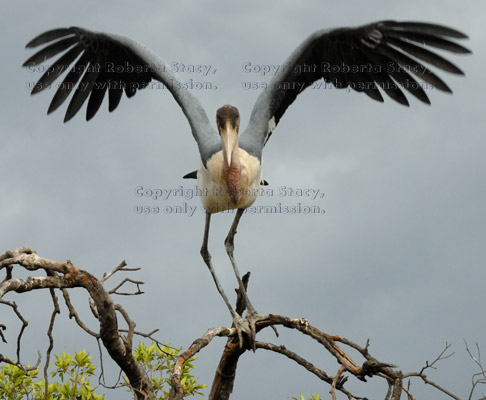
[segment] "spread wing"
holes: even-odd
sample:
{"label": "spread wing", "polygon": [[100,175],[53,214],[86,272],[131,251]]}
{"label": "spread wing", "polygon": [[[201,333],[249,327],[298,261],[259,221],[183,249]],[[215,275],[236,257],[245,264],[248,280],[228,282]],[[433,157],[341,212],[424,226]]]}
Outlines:
{"label": "spread wing", "polygon": [[60,83],[48,109],[48,113],[55,111],[72,94],[70,101],[65,114],[64,122],[68,121],[77,114],[87,99],[86,117],[88,121],[96,115],[108,91],[108,108],[110,112],[116,109],[124,93],[128,97],[134,96],[136,92],[149,86],[153,80],[159,81],[167,87],[181,108],[188,120],[197,143],[203,160],[220,145],[219,135],[211,125],[205,112],[197,98],[187,90],[181,88],[181,82],[178,76],[172,72],[170,67],[149,49],[138,42],[125,37],[106,33],[94,32],[76,27],[53,29],[40,35],[30,41],[25,47],[30,48],[47,45],[26,61],[22,66],[36,66],[55,56],[61,55],[46,71],[33,88],[32,95],[51,86],[65,71],[70,70]]}
{"label": "spread wing", "polygon": [[424,82],[444,92],[452,92],[445,82],[424,64],[428,64],[454,74],[464,74],[454,65],[428,48],[437,48],[454,53],[471,53],[467,49],[450,39],[465,39],[466,35],[454,29],[439,25],[427,23],[410,22],[382,21],[358,27],[315,31],[294,51],[283,64],[288,67],[274,77],[268,85],[268,89],[262,92],[255,103],[248,126],[240,138],[240,146],[260,158],[263,147],[285,112],[300,93],[320,78],[337,88],[348,88],[364,93],[372,99],[383,102],[383,93],[399,103],[408,106],[408,101],[404,91],[426,103],[430,102],[421,82],[417,82],[414,75]]}

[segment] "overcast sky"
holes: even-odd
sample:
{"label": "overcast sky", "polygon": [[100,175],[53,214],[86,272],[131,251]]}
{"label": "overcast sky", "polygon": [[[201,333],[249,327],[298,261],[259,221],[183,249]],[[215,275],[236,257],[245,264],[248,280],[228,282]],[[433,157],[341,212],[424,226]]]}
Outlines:
{"label": "overcast sky", "polygon": [[[244,70],[244,65],[279,65],[306,36],[319,28],[357,25],[383,19],[429,21],[455,27],[471,37],[462,43],[474,51],[473,56],[446,55],[466,72],[466,78],[438,72],[454,91],[452,96],[431,89],[432,107],[411,99],[409,109],[387,99],[383,105],[360,94],[334,90],[306,90],[288,110],[264,151],[264,176],[270,188],[254,205],[318,206],[323,214],[244,214],[236,238],[236,259],[242,272],[252,271],[249,295],[258,312],[304,317],[323,331],[344,336],[363,345],[369,337],[373,355],[406,371],[418,370],[451,342],[456,355],[428,375],[457,395],[466,398],[475,366],[465,353],[463,339],[479,343],[485,352],[486,215],[484,69],[486,65],[486,3],[481,0],[331,2],[312,0],[301,2],[286,0],[205,1],[124,1],[44,1],[42,7],[21,0],[0,6],[0,46],[2,54],[0,197],[0,252],[28,245],[49,260],[67,260],[99,277],[125,259],[129,266],[143,269],[129,276],[146,282],[144,296],[119,299],[143,332],[160,327],[159,340],[185,348],[210,327],[231,325],[230,316],[200,256],[204,219],[198,199],[137,197],[135,190],[140,186],[149,189],[193,189],[195,182],[182,180],[183,175],[200,167],[197,149],[184,116],[167,90],[144,90],[131,99],[123,98],[118,109],[110,115],[106,103],[91,122],[84,121],[84,110],[67,124],[62,123],[66,106],[49,116],[45,115],[53,90],[30,97],[28,88],[42,73],[19,67],[34,52],[23,48],[30,39],[48,29],[72,25],[129,36],[145,44],[170,64],[189,66],[189,71],[178,72],[184,81],[209,82],[213,88],[194,91],[213,122],[216,109],[227,102],[239,108],[244,128],[259,90],[245,88],[245,82],[268,82],[271,76]],[[246,354],[239,363],[233,398],[287,399],[301,392],[328,394],[329,386],[279,355],[261,351]],[[51,303],[48,292],[6,296],[18,303],[30,324],[25,336],[22,361],[35,363],[37,348],[45,352]],[[213,216],[209,248],[221,280],[231,299],[236,282],[223,245],[233,214]],[[288,346],[334,376],[339,366],[327,353],[302,336],[280,330],[280,339],[266,331],[257,338]],[[86,349],[96,355],[96,343],[76,326],[64,307],[55,328],[56,352]],[[202,383],[210,384],[225,341],[218,338],[199,354],[195,372]],[[9,309],[0,309],[0,321],[8,325],[7,344],[0,344],[0,353],[14,356],[18,323]],[[375,378],[368,385],[350,383],[353,392],[375,399],[385,395],[386,385]],[[76,289],[76,306],[91,328],[97,325],[88,312],[86,295]],[[416,398],[439,399],[440,395],[416,381],[411,385]],[[136,206],[159,206],[160,214],[138,215]],[[295,196],[297,189],[320,190],[317,199]],[[192,215],[173,213],[174,207],[197,207]],[[209,66],[211,73],[191,72],[191,66]],[[123,391],[108,394],[109,399],[129,398]]]}

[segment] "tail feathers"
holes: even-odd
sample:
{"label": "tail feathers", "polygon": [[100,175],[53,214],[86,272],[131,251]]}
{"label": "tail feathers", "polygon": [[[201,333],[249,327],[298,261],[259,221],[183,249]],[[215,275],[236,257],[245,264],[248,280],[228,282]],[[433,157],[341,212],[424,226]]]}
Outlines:
{"label": "tail feathers", "polygon": [[197,179],[197,171],[198,173],[197,169],[196,171],[191,172],[187,174],[184,177],[183,175],[183,179]]}

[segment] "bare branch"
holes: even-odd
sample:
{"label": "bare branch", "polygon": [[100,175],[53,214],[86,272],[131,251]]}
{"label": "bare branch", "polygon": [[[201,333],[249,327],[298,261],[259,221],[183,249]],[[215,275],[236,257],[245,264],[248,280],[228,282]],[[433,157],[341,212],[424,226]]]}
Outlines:
{"label": "bare branch", "polygon": [[79,316],[72,304],[70,300],[70,297],[68,292],[66,289],[62,289],[63,296],[65,301],[65,303],[69,311],[69,317],[70,319],[74,318],[77,324],[86,332],[90,335],[98,339],[100,338],[100,337],[99,333],[97,333],[91,330],[83,323],[79,317]]}
{"label": "bare branch", "polygon": [[[345,366],[346,370],[354,375],[361,380],[366,381],[365,377],[367,374],[365,370],[352,360],[348,354],[337,344],[332,335],[327,334],[314,327],[305,319],[294,319],[278,315],[274,315],[270,314],[257,322],[257,332],[263,328],[270,325],[282,325],[288,328],[296,329],[320,343],[335,357],[339,364]],[[368,356],[368,359],[376,361],[372,357]]]}
{"label": "bare branch", "polygon": [[343,379],[342,375],[346,370],[344,366],[341,366],[338,371],[335,377],[332,379],[330,393],[332,397],[332,400],[336,400],[336,391],[335,393],[336,388],[339,388],[338,385],[341,386],[342,384]]}
{"label": "bare branch", "polygon": [[276,352],[283,355],[296,362],[315,375],[320,379],[332,385],[334,384],[334,388],[339,390],[343,393],[349,398],[360,399],[360,397],[349,392],[343,386],[348,379],[347,377],[343,377],[341,373],[345,372],[344,369],[338,373],[334,378],[328,375],[322,370],[318,368],[313,364],[309,362],[297,354],[289,350],[284,346],[277,346],[273,344],[256,341],[256,347],[259,348]]}
{"label": "bare branch", "polygon": [[[123,295],[127,296],[138,295],[144,294],[144,292],[140,290],[140,285],[146,284],[144,282],[140,281],[133,280],[129,278],[125,278],[123,281],[114,288],[107,293],[112,294]],[[131,283],[135,284],[137,288],[137,292],[118,292],[117,290],[122,287],[125,283]]]}
{"label": "bare branch", "polygon": [[468,344],[466,340],[464,340],[466,350],[469,356],[480,369],[481,370],[480,374],[483,374],[486,379],[486,374],[481,364],[481,358],[480,351],[478,343],[475,343],[477,354],[477,358],[475,357],[474,356],[468,346]]}
{"label": "bare branch", "polygon": [[17,264],[22,266],[29,271],[34,271],[39,269],[43,269],[46,271],[56,272],[67,275],[66,277],[69,278],[69,274],[76,273],[76,268],[70,263],[69,259],[66,263],[41,258],[34,252],[29,253],[22,251],[25,248],[22,248],[10,253],[12,253],[12,257],[6,257],[2,256],[2,261],[0,261],[0,269],[9,266]]}
{"label": "bare branch", "polygon": [[[283,345],[278,346],[270,343],[256,341],[256,347],[259,348],[275,352],[284,355],[288,358],[294,361],[315,375],[320,379],[330,384],[333,384],[334,377],[330,377],[323,371],[297,354],[289,350]],[[339,389],[339,385],[336,387]]]}
{"label": "bare branch", "polygon": [[[415,399],[412,394],[410,390],[411,385],[411,381],[409,378],[408,382],[407,387],[403,386],[402,389],[406,394],[408,400],[415,400]],[[391,386],[390,386],[391,388],[393,387]]]}
{"label": "bare branch", "polygon": [[43,373],[44,373],[45,389],[45,400],[49,399],[48,398],[48,383],[49,379],[48,372],[49,363],[51,354],[54,344],[52,333],[54,326],[56,315],[60,314],[60,310],[58,300],[53,289],[51,287],[50,291],[51,297],[53,301],[54,309],[52,313],[47,335],[49,339],[49,345],[46,354],[46,360]]}
{"label": "bare branch", "polygon": [[89,301],[89,306],[93,316],[94,316],[94,318],[98,320],[100,319],[98,313],[96,309],[96,305],[90,298]]}
{"label": "bare branch", "polygon": [[[229,398],[233,390],[234,381],[236,376],[236,370],[240,356],[246,351],[240,347],[236,338],[232,337],[228,337],[227,343],[226,343],[213,379],[213,383],[211,389],[208,400],[212,400],[216,398],[219,400],[225,400]],[[242,317],[247,306],[245,297],[239,287],[235,289],[237,295],[235,312]],[[242,278],[243,287],[247,290],[251,273],[247,272]]]}
{"label": "bare branch", "polygon": [[209,344],[214,337],[219,336],[225,336],[236,335],[237,333],[236,328],[230,329],[223,327],[210,329],[200,338],[195,340],[191,345],[188,350],[181,354],[176,361],[171,379],[172,386],[169,397],[170,400],[179,400],[183,398],[185,394],[181,382],[182,367],[185,362]]}
{"label": "bare branch", "polygon": [[481,365],[481,357],[480,350],[479,346],[477,342],[475,344],[477,355],[476,357],[474,356],[469,348],[466,340],[464,340],[466,350],[469,356],[473,361],[479,368],[480,372],[473,374],[472,378],[472,385],[468,400],[471,400],[474,392],[478,384],[486,384],[486,372],[485,368]]}
{"label": "bare branch", "polygon": [[[106,349],[112,358],[126,374],[138,399],[151,400],[155,399],[151,383],[145,372],[136,361],[131,351],[131,342],[121,341],[116,315],[116,306],[107,292],[96,278],[87,272],[75,267],[69,260],[63,263],[42,258],[29,249],[22,248],[15,251],[7,252],[0,258],[0,269],[17,265],[21,266],[29,271],[44,270],[48,276],[44,277],[30,277],[24,280],[16,279],[3,280],[0,284],[0,298],[10,291],[22,292],[46,288],[64,288],[81,287],[87,290],[94,303],[100,326],[100,336]],[[129,333],[127,337],[130,341],[134,333]],[[133,332],[134,323],[128,327]],[[20,334],[17,345],[20,350]],[[119,309],[123,316],[123,308]],[[50,322],[53,324],[53,317]]]}
{"label": "bare branch", "polygon": [[[338,362],[343,368],[339,375],[346,371],[350,372],[359,379],[365,381],[365,376],[380,376],[389,379],[396,380],[397,377],[401,377],[401,373],[391,369],[394,365],[379,362],[369,355],[362,367],[355,363],[349,356],[336,342],[331,335],[325,333],[310,325],[308,321],[304,319],[294,319],[278,315],[269,315],[267,316],[260,316],[256,323],[257,332],[266,327],[273,325],[281,325],[293,329],[297,329],[303,333],[311,337],[323,345],[336,358]],[[178,385],[179,374],[182,365],[187,358],[180,357],[174,370],[172,379],[173,385],[173,389],[170,399],[179,399],[183,395],[182,386]],[[214,333],[209,330],[204,337],[197,340],[191,346],[186,353],[192,356],[208,344]],[[225,357],[230,359],[230,356],[239,357],[245,349],[237,350],[236,345],[229,340],[224,351],[230,353]],[[338,376],[335,386],[342,391],[342,385],[345,381]],[[233,335],[235,330],[227,330],[219,334],[226,336]],[[221,362],[217,373],[221,375],[227,373],[231,376],[232,371],[225,370],[220,372]],[[229,392],[225,389],[227,392],[221,397],[221,391],[218,392],[218,399],[226,399]],[[360,398],[346,392],[349,398]],[[332,383],[335,378],[328,378],[326,382]],[[305,360],[301,359],[303,364],[310,364]],[[217,392],[213,388],[211,393]],[[294,359],[299,359],[296,354]],[[277,350],[276,346],[271,350]],[[204,346],[198,345],[203,342]],[[213,399],[212,394],[209,399]],[[208,340],[208,334],[211,338]],[[271,344],[266,346],[270,348]]]}
{"label": "bare branch", "polygon": [[403,388],[403,377],[401,373],[399,373],[394,379],[393,383],[393,387],[391,400],[398,400],[400,399]]}
{"label": "bare branch", "polygon": [[128,314],[121,305],[117,304],[116,306],[115,304],[115,310],[119,311],[121,313],[125,320],[128,326],[128,332],[126,338],[124,338],[125,345],[127,353],[132,351],[132,343],[133,339],[134,331],[136,325],[130,318]]}
{"label": "bare branch", "polygon": [[[40,289],[49,289],[54,305],[48,330],[49,343],[44,370],[45,381],[47,386],[47,368],[53,346],[52,334],[56,316],[59,312],[59,305],[54,289],[61,289],[69,314],[84,331],[96,338],[100,352],[101,371],[100,384],[108,388],[104,382],[103,356],[100,339],[112,359],[120,366],[120,375],[114,387],[118,387],[122,370],[126,375],[138,400],[155,400],[152,384],[146,373],[133,357],[133,335],[149,338],[159,344],[152,336],[159,330],[146,333],[135,331],[136,325],[122,306],[114,303],[110,295],[137,295],[143,293],[140,288],[142,281],[125,278],[109,292],[102,285],[117,272],[136,271],[140,268],[127,268],[124,261],[99,281],[89,273],[76,267],[69,261],[61,262],[44,259],[27,247],[0,254],[0,269],[5,268],[6,278],[0,282],[0,303],[11,307],[23,324],[17,337],[17,362],[0,355],[0,362],[6,362],[24,368],[19,360],[22,335],[28,324],[18,310],[16,304],[3,300],[3,296],[12,291],[19,293]],[[272,351],[281,354],[294,361],[330,385],[331,399],[336,400],[338,390],[350,399],[364,399],[346,390],[345,385],[350,377],[366,382],[368,377],[376,377],[385,380],[389,386],[385,400],[399,400],[403,392],[412,400],[413,396],[410,390],[410,378],[417,377],[455,400],[459,398],[428,378],[425,373],[429,369],[435,369],[439,362],[452,356],[449,343],[432,362],[427,361],[421,371],[404,374],[394,365],[377,360],[370,352],[370,342],[368,338],[364,347],[346,338],[326,333],[311,325],[308,320],[272,314],[258,317],[255,324],[257,332],[269,327],[281,326],[296,330],[320,344],[338,363],[336,375],[332,376],[320,368],[284,346],[256,341],[255,348]],[[239,358],[250,348],[245,335],[245,346],[240,349],[235,328],[222,327],[207,330],[202,337],[195,340],[188,349],[177,357],[171,378],[172,387],[169,396],[169,400],[181,400],[186,394],[181,382],[184,363],[207,346],[215,336],[228,337],[213,383],[209,400],[228,400],[231,394]],[[89,306],[100,327],[99,333],[92,331],[81,320],[69,297],[68,288],[84,288],[90,295]],[[472,354],[466,343],[466,349],[472,360],[481,368],[473,377],[473,386],[470,397],[478,384],[486,383],[486,372],[482,366],[479,347],[476,343],[477,356]],[[43,270],[47,276],[14,279],[13,272],[19,267],[32,271]],[[237,313],[243,315],[246,305],[242,296],[238,291]],[[129,283],[136,285],[136,290],[131,293],[119,292],[120,288]],[[128,326],[123,330],[117,325],[120,315]],[[4,331],[6,326],[0,324],[0,337],[6,342]],[[402,386],[405,378],[409,378],[408,387]],[[248,282],[249,273],[244,278],[245,288]]]}
{"label": "bare branch", "polygon": [[404,379],[406,376],[407,378],[412,377],[420,377],[423,381],[425,383],[430,385],[434,387],[448,396],[456,400],[461,400],[460,398],[449,391],[438,384],[431,380],[425,375],[424,374],[420,375],[420,373],[408,373],[404,375]]}
{"label": "bare branch", "polygon": [[32,254],[36,252],[32,251],[29,247],[22,247],[14,251],[7,251],[2,255],[0,255],[0,263],[7,259],[13,258],[21,254]]}
{"label": "bare branch", "polygon": [[[164,343],[160,342],[154,338],[153,337],[154,334],[160,331],[160,329],[155,329],[148,333],[146,333],[138,331],[133,331],[133,334],[139,336],[147,338],[156,343],[156,344],[163,345],[163,344]],[[129,333],[127,329],[119,329],[119,332],[125,333]]]}
{"label": "bare branch", "polygon": [[75,287],[72,281],[67,281],[64,277],[56,276],[47,276],[43,277],[29,277],[25,280],[19,279],[13,279],[0,283],[0,299],[8,292],[13,291],[19,293],[27,292],[38,289],[59,288],[68,288]]}
{"label": "bare branch", "polygon": [[15,302],[12,302],[6,301],[0,298],[0,304],[4,304],[12,308],[14,312],[21,322],[22,322],[22,326],[17,337],[17,350],[16,348],[17,362],[19,364],[21,364],[20,357],[20,352],[21,340],[23,333],[28,325],[28,321],[25,320],[21,314],[18,309],[18,307]]}
{"label": "bare branch", "polygon": [[109,273],[105,273],[100,281],[103,284],[105,282],[118,271],[123,271],[128,272],[137,271],[141,269],[142,268],[125,268],[127,264],[125,260],[123,260],[117,267],[110,272]]}
{"label": "bare branch", "polygon": [[449,354],[445,354],[447,351],[451,346],[450,344],[446,342],[445,347],[432,363],[429,363],[428,359],[426,362],[426,365],[421,369],[420,374],[423,374],[424,371],[429,368],[436,369],[435,364],[436,364],[441,361],[451,357],[456,353],[453,352]]}
{"label": "bare branch", "polygon": [[0,362],[2,362],[15,366],[19,368],[25,372],[36,370],[40,364],[41,360],[41,354],[39,350],[38,353],[38,358],[34,366],[29,367],[25,367],[22,363],[13,361],[7,357],[4,357],[1,353],[0,356]]}
{"label": "bare branch", "polygon": [[387,382],[388,384],[388,388],[387,393],[385,397],[385,400],[390,400],[392,393],[393,389],[393,385],[392,381],[388,380]]}
{"label": "bare branch", "polygon": [[3,335],[3,331],[6,330],[6,326],[4,324],[0,324],[0,336],[3,342],[6,343],[7,343],[5,336]]}
{"label": "bare branch", "polygon": [[[449,358],[453,356],[454,352],[447,354],[446,353],[452,345],[446,342],[444,349],[440,353],[431,363],[427,360],[424,367],[418,372],[414,372],[408,373],[403,375],[403,379],[413,377],[417,377],[421,378],[424,383],[430,385],[434,387],[448,396],[456,400],[460,400],[460,398],[433,381],[428,378],[424,372],[429,368],[436,369],[436,364],[441,361]],[[409,398],[412,397],[411,394],[408,394]]]}

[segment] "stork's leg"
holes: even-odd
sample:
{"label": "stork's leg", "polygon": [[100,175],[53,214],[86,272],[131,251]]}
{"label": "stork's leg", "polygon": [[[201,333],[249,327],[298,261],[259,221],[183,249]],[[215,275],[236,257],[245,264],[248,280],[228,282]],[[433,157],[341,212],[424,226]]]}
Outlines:
{"label": "stork's leg", "polygon": [[200,253],[210,271],[218,291],[223,299],[229,310],[232,316],[234,325],[237,329],[240,347],[242,347],[243,343],[242,332],[244,331],[248,333],[250,332],[248,322],[236,313],[229,301],[218,279],[214,269],[211,262],[211,256],[208,250],[208,243],[211,214],[210,212],[206,212],[205,228],[203,241]]}
{"label": "stork's leg", "polygon": [[227,253],[229,257],[234,270],[234,272],[238,281],[240,291],[242,294],[247,306],[248,312],[246,318],[248,321],[251,333],[250,336],[250,344],[254,351],[255,345],[256,328],[255,326],[256,318],[258,315],[255,309],[248,298],[247,293],[238,270],[234,257],[234,237],[237,231],[237,227],[244,210],[240,208],[237,211],[229,232],[225,240],[225,245]]}

